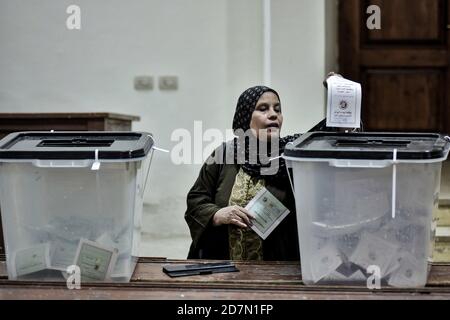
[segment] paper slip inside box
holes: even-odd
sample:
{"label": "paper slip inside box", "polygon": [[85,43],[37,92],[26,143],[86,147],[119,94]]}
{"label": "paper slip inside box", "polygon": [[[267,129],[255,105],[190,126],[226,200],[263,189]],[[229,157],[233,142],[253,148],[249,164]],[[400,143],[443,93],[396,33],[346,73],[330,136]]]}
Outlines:
{"label": "paper slip inside box", "polygon": [[388,271],[391,271],[391,265],[396,263],[395,260],[399,247],[389,241],[367,232],[363,232],[361,239],[357,247],[349,259],[354,263],[365,269],[366,269],[371,265],[375,265],[379,267],[381,272],[381,277],[385,277]]}
{"label": "paper slip inside box", "polygon": [[332,76],[327,79],[328,94],[327,99],[327,121],[326,125],[329,127],[337,127],[360,128],[361,101],[362,93],[360,84],[338,76]]}
{"label": "paper slip inside box", "polygon": [[80,239],[75,260],[75,265],[79,266],[81,273],[81,281],[101,281],[108,280],[116,263],[118,252],[116,248],[111,248],[103,246],[95,242],[90,241],[86,239]]}
{"label": "paper slip inside box", "polygon": [[78,243],[65,240],[66,239],[57,239],[51,244],[50,255],[50,265],[49,269],[59,270],[65,272],[68,266],[72,265],[78,248]]}
{"label": "paper slip inside box", "polygon": [[312,278],[315,283],[325,278],[329,278],[342,263],[343,262],[338,251],[333,244],[330,244],[325,247],[321,249],[314,253],[310,260],[310,267]]}
{"label": "paper slip inside box", "polygon": [[251,227],[264,241],[270,234],[287,215],[290,211],[272,194],[265,188],[262,188],[248,204],[245,208],[256,217],[252,220],[253,224]]}
{"label": "paper slip inside box", "polygon": [[415,257],[410,254],[406,252],[402,252],[400,262],[400,266],[392,275],[389,280],[388,284],[395,287],[413,287],[422,286],[426,281],[427,274],[426,269],[426,264],[421,264]]}
{"label": "paper slip inside box", "polygon": [[20,276],[26,275],[44,270],[48,268],[50,264],[50,247],[48,243],[45,243],[17,250],[12,257],[12,274],[14,279]]}

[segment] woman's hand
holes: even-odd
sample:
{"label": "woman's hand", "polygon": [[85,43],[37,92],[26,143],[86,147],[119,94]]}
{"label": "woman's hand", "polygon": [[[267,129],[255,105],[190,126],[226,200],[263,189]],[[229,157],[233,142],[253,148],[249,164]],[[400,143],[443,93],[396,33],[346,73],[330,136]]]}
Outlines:
{"label": "woman's hand", "polygon": [[225,207],[217,211],[213,217],[212,223],[215,226],[230,224],[233,224],[241,228],[247,228],[252,225],[251,219],[254,219],[254,217],[249,211],[239,206],[236,205]]}
{"label": "woman's hand", "polygon": [[333,72],[329,72],[326,77],[327,78],[323,81],[323,85],[324,85],[326,89],[327,87],[327,79],[332,76],[337,76],[343,78],[341,77],[343,76],[338,73]]}

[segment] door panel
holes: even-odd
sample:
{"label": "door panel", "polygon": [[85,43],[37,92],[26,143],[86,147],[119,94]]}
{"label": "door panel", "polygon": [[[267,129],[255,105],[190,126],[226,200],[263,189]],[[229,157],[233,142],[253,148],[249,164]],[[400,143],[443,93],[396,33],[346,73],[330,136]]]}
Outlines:
{"label": "door panel", "polygon": [[[341,74],[350,79],[361,82],[363,94],[362,117],[366,131],[410,131],[429,132],[433,131],[450,132],[448,91],[450,92],[448,67],[449,59],[447,22],[448,18],[448,0],[339,0],[339,61]],[[369,30],[366,25],[366,21],[369,16],[366,12],[368,5],[379,5],[381,12],[381,30]]]}
{"label": "door panel", "polygon": [[381,30],[368,30],[366,27],[364,33],[368,42],[374,41],[393,42],[396,44],[399,42],[406,42],[409,44],[422,41],[435,42],[443,42],[444,38],[444,29],[440,28],[445,17],[444,6],[444,0],[422,0],[418,1],[410,0],[373,0],[371,1],[365,1],[365,8],[373,4],[379,6],[381,10],[382,22],[382,26]]}
{"label": "door panel", "polygon": [[439,131],[440,127],[440,116],[439,109],[435,107],[443,104],[442,84],[445,79],[445,73],[441,70],[422,70],[370,69],[364,72],[363,82],[366,87],[371,89],[364,95],[367,100],[363,122],[367,126],[371,128],[382,128],[386,130],[393,131],[397,130],[404,131]]}

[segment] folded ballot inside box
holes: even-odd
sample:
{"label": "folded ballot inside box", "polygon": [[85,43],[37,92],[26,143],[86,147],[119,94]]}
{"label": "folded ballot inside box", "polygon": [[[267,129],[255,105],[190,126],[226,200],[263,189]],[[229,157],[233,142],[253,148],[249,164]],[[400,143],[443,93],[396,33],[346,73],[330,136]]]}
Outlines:
{"label": "folded ballot inside box", "polygon": [[111,280],[111,275],[116,265],[118,250],[117,248],[102,246],[95,242],[84,239],[81,238],[77,251],[74,265],[78,266],[80,269],[81,280],[88,282]]}

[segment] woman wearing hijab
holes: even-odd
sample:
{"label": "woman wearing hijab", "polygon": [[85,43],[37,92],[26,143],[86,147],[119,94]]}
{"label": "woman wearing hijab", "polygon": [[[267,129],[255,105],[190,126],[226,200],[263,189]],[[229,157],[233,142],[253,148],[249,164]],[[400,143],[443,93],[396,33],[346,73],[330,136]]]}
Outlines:
{"label": "woman wearing hijab", "polygon": [[[274,90],[264,86],[255,86],[244,91],[238,99],[233,121],[234,134],[245,132],[250,133],[243,141],[237,138],[217,148],[209,160],[219,158],[224,155],[223,159],[230,159],[233,161],[206,161],[202,167],[198,178],[188,194],[185,219],[190,229],[192,242],[188,256],[189,259],[273,260],[284,260],[299,261],[299,252],[297,226],[294,198],[287,175],[286,166],[283,159],[277,159],[279,166],[269,174],[263,174],[272,164],[262,160],[265,152],[269,159],[281,155],[287,142],[295,140],[299,135],[280,138],[279,134],[283,122],[279,94]],[[257,193],[264,187],[286,206],[290,212],[264,241],[251,228],[253,215],[244,208]],[[256,148],[252,147],[251,139],[257,140]]]}

